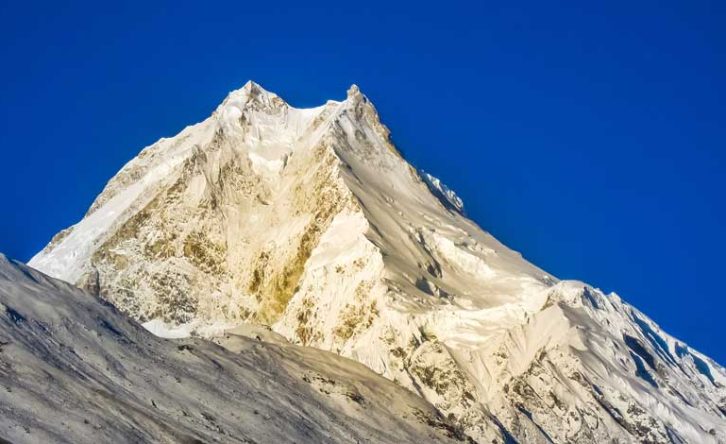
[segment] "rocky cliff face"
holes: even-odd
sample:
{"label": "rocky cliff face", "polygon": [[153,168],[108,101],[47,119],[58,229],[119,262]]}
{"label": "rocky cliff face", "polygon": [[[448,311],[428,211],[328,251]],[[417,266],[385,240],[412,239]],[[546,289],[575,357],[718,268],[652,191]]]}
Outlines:
{"label": "rocky cliff face", "polygon": [[726,440],[726,374],[721,366],[661,331],[651,320],[613,295],[605,295],[583,283],[558,281],[494,239],[462,214],[462,201],[433,176],[415,171],[394,147],[372,104],[354,85],[345,100],[310,109],[296,109],[252,82],[230,94],[208,119],[145,149],[113,178],[79,223],[60,233],[29,264],[43,271],[98,293],[160,335],[179,336],[194,334],[212,337],[243,322],[265,323],[294,343],[333,351],[354,359],[425,398],[481,442],[502,441],[509,437],[526,442],[713,442]]}

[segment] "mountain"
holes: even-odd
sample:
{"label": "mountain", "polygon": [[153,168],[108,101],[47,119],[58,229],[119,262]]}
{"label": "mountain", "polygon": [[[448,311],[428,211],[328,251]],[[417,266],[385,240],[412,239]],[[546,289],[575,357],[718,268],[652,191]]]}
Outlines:
{"label": "mountain", "polygon": [[[215,340],[225,348],[202,339],[160,339],[105,302],[64,282],[55,280],[0,255],[0,442],[67,442],[71,443],[124,442],[246,443],[341,442],[461,442],[467,437],[424,400],[356,363],[328,352],[291,345],[263,329],[256,332],[249,327],[229,332]],[[248,339],[249,333],[261,339]]]}
{"label": "mountain", "polygon": [[719,364],[662,331],[654,322],[614,294],[607,295],[581,282],[562,281],[534,266],[465,217],[461,200],[436,178],[409,165],[394,146],[372,103],[353,85],[344,100],[309,109],[297,109],[253,82],[230,94],[208,119],[144,149],[107,184],[81,221],[60,233],[28,263],[45,273],[80,286],[114,304],[158,335],[176,337],[193,335],[214,338],[242,323],[263,324],[296,344],[327,350],[355,360],[426,399],[479,442],[726,442],[726,372]]}

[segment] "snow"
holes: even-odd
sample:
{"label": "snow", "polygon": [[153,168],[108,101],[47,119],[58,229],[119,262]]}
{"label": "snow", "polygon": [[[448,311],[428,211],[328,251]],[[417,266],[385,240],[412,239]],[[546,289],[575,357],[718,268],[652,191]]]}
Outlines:
{"label": "snow", "polygon": [[[394,146],[373,105],[354,84],[344,100],[309,109],[295,109],[276,95],[251,82],[228,96],[209,119],[143,151],[112,180],[85,217],[65,237],[50,244],[29,263],[42,271],[98,292],[156,334],[168,337],[196,335],[216,340],[253,321],[292,343],[330,351],[353,359],[431,402],[441,413],[450,414],[476,441],[502,440],[501,428],[520,441],[593,442],[614,439],[623,442],[684,440],[690,442],[726,441],[726,373],[721,366],[661,331],[656,324],[615,295],[606,295],[582,282],[561,281],[525,260],[464,216],[462,200],[440,180],[409,165]],[[638,370],[638,359],[653,361],[655,369]],[[643,379],[645,370],[658,387]]]}
{"label": "snow", "polygon": [[[49,275],[61,277],[73,283],[79,279],[95,247],[129,216],[129,211],[143,206],[152,195],[151,189],[158,186],[181,164],[197,145],[210,137],[209,131],[210,125],[208,120],[192,127],[188,127],[177,137],[182,139],[183,143],[177,146],[167,139],[163,139],[146,150],[165,151],[163,157],[159,156],[153,164],[147,166],[148,172],[139,180],[115,194],[105,204],[72,227],[72,231],[53,250],[53,255],[49,256],[39,253],[28,262],[32,266],[44,269]],[[137,158],[127,164],[122,170],[134,168],[140,163],[145,163],[146,159]]]}
{"label": "snow", "polygon": [[173,339],[185,338],[190,336],[193,330],[193,325],[188,324],[178,325],[166,323],[161,319],[155,319],[142,324],[143,327],[155,335],[162,338]]}
{"label": "snow", "polygon": [[450,189],[437,178],[421,170],[422,177],[433,193],[441,198],[443,202],[449,205],[458,212],[463,213],[464,205],[462,199],[458,197],[454,191]]}
{"label": "snow", "polygon": [[286,156],[281,159],[269,159],[252,151],[247,155],[252,163],[253,168],[257,174],[261,174],[270,173],[274,174],[280,172],[284,166],[286,162]]}

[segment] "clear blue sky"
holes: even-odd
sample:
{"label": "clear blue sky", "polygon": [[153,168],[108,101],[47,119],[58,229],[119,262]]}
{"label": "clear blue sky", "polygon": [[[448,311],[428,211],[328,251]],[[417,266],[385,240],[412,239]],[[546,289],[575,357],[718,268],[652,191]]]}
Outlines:
{"label": "clear blue sky", "polygon": [[558,277],[583,279],[607,291],[615,291],[659,322],[668,331],[726,364],[724,337],[726,226],[726,3],[690,1],[567,2],[493,3],[447,1],[428,6],[391,2],[234,2],[125,4],[6,2],[0,3],[0,142],[3,185],[0,195],[0,251],[26,261],[58,231],[78,220],[108,179],[144,146],[206,117],[228,92],[251,78],[300,107],[343,98],[348,85],[356,82],[375,104],[410,162],[441,177],[463,197],[470,216],[508,245]]}

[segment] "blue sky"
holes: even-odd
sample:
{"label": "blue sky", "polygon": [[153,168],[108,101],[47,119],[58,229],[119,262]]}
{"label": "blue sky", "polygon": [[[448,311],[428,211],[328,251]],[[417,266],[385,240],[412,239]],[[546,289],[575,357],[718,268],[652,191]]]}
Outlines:
{"label": "blue sky", "polygon": [[0,150],[0,169],[5,185],[0,193],[0,251],[26,261],[60,229],[78,221],[108,179],[143,147],[207,116],[228,92],[252,78],[298,107],[343,98],[349,85],[356,82],[373,101],[402,151],[412,163],[440,177],[463,197],[470,216],[495,236],[556,276],[583,280],[619,294],[651,316],[669,332],[726,364],[722,327],[726,306],[723,282],[726,216],[726,4],[722,2],[507,2],[449,2],[427,5],[389,2],[235,2],[134,4],[6,2],[0,3]]}

